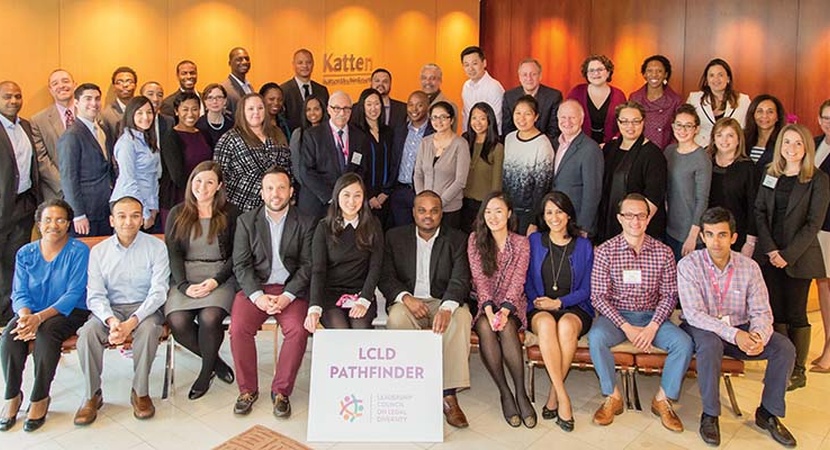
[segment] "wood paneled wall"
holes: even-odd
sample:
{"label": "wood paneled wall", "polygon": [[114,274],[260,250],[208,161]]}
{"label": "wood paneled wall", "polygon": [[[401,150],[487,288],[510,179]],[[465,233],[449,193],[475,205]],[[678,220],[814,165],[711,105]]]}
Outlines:
{"label": "wood paneled wall", "polygon": [[616,63],[612,83],[628,94],[644,84],[639,68],[644,57],[657,53],[665,54],[672,62],[673,70],[670,86],[684,97],[691,91],[697,90],[702,70],[710,59],[717,57],[727,60],[733,68],[735,88],[752,96],[767,92],[779,97],[787,110],[817,133],[817,108],[824,99],[830,98],[830,6],[828,0],[754,0],[741,2],[716,0],[664,0],[655,3],[630,0],[569,0],[554,2],[531,0],[482,0],[481,44],[488,56],[488,69],[508,88],[518,85],[516,71],[519,61],[532,55],[544,65],[543,82],[566,92],[583,81],[579,68],[584,58],[591,54],[606,54]]}

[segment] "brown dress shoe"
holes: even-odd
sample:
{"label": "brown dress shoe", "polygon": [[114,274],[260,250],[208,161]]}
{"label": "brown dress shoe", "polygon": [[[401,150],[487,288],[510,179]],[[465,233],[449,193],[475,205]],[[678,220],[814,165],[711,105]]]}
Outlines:
{"label": "brown dress shoe", "polygon": [[664,427],[670,431],[681,432],[684,430],[682,422],[673,410],[671,403],[668,399],[660,400],[653,398],[651,405],[651,410],[653,414],[659,416]]}
{"label": "brown dress shoe", "polygon": [[153,417],[155,413],[155,408],[149,395],[145,396],[139,397],[133,389],[131,392],[131,401],[134,411],[134,417],[140,420],[148,419]]}
{"label": "brown dress shoe", "polygon": [[598,425],[606,426],[612,423],[615,415],[619,415],[622,414],[624,409],[622,399],[619,399],[613,396],[607,396],[604,403],[598,408],[593,417],[593,422]]}
{"label": "brown dress shoe", "polygon": [[94,422],[97,417],[97,411],[104,405],[100,388],[93,396],[93,397],[85,402],[77,411],[74,418],[74,425],[86,426]]}
{"label": "brown dress shoe", "polygon": [[464,428],[469,426],[465,415],[458,404],[457,397],[454,395],[448,395],[443,398],[443,412],[448,424],[457,428]]}

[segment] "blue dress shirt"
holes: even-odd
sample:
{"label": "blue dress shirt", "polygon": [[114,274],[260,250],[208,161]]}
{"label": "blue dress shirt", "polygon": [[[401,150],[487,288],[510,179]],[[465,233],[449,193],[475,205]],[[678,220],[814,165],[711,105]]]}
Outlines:
{"label": "blue dress shirt", "polygon": [[67,316],[76,308],[86,310],[87,267],[89,259],[89,248],[83,243],[71,237],[59,254],[50,263],[44,259],[40,247],[40,240],[25,245],[17,252],[12,291],[12,308],[16,314],[23,308],[28,308],[34,313],[53,307],[62,315]]}

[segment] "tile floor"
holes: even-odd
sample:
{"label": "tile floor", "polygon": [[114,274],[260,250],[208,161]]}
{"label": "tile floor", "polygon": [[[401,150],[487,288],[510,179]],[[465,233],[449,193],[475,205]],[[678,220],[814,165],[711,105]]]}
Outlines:
{"label": "tile floor", "polygon": [[[300,441],[305,440],[307,423],[310,352],[306,355],[292,400],[293,416],[285,422],[272,417],[270,400],[264,395],[249,416],[240,417],[232,415],[232,406],[237,395],[236,386],[216,381],[206,396],[196,401],[187,400],[187,393],[198,369],[198,360],[180,347],[176,354],[175,394],[165,402],[161,400],[163,357],[160,350],[151,379],[151,391],[157,410],[156,417],[148,421],[134,420],[129,402],[131,363],[115,351],[106,352],[104,396],[106,402],[96,422],[88,428],[74,427],[72,418],[83,394],[81,374],[76,354],[66,355],[61,361],[52,390],[53,400],[46,424],[35,433],[24,433],[20,421],[10,432],[0,433],[0,449],[171,449],[185,447],[196,449],[211,448],[256,424],[261,424]],[[658,384],[658,377],[642,376],[638,377],[641,399],[646,411],[626,411],[609,428],[591,425],[591,416],[602,400],[595,375],[590,371],[574,371],[566,382],[575,408],[576,430],[570,434],[563,432],[550,422],[541,420],[535,429],[512,429],[502,419],[496,391],[477,354],[471,355],[472,389],[459,393],[459,401],[471,424],[470,429],[458,430],[445,425],[444,443],[367,444],[363,443],[309,443],[311,447],[326,449],[546,449],[553,447],[575,449],[642,449],[705,448],[697,433],[700,404],[698,389],[694,379],[686,379],[681,400],[675,407],[687,429],[682,434],[664,430],[658,419],[652,416],[647,405]],[[801,449],[830,449],[830,417],[822,405],[830,401],[830,375],[810,374],[807,388],[788,394],[788,414],[784,422],[794,433]],[[753,414],[762,390],[763,363],[747,363],[747,377],[735,379],[734,385],[744,417],[735,417],[729,409],[724,387],[722,391],[723,414],[721,418],[722,448],[762,450],[782,448],[753,425]],[[262,332],[259,339],[260,390],[267,393],[273,366],[271,333]],[[537,371],[537,409],[538,413],[550,386],[542,371]],[[813,313],[813,357],[818,352],[823,334],[818,313]],[[230,361],[229,345],[227,339],[221,351],[223,357]],[[28,394],[30,375],[29,371],[23,390]]]}

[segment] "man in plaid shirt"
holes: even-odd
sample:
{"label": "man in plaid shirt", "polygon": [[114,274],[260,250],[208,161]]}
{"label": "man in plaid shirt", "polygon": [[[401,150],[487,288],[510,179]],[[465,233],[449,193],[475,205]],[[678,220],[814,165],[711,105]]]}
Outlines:
{"label": "man in plaid shirt", "polygon": [[668,320],[677,303],[676,267],[671,249],[646,234],[647,225],[653,214],[645,197],[635,193],[625,196],[618,206],[617,218],[623,229],[622,233],[596,248],[591,281],[591,294],[592,304],[599,314],[588,334],[591,358],[599,378],[602,394],[607,398],[595,413],[593,419],[596,424],[607,425],[613,422],[614,416],[623,413],[622,396],[615,382],[615,366],[611,348],[627,339],[643,352],[650,352],[653,345],[668,352],[661,380],[661,386],[651,403],[651,411],[661,418],[662,425],[670,430],[679,432],[683,430],[682,422],[673,410],[670,400],[679,398],[681,385],[692,356],[693,345],[690,336]]}
{"label": "man in plaid shirt", "polygon": [[681,260],[678,266],[678,286],[684,321],[680,326],[692,337],[695,346],[698,381],[703,407],[699,432],[705,443],[719,446],[720,438],[718,419],[720,412],[719,382],[721,361],[724,354],[740,360],[767,360],[761,404],[755,412],[756,425],[769,432],[776,441],[787,447],[794,447],[797,441],[777,418],[785,415],[785,394],[795,357],[795,347],[786,337],[773,331],[773,317],[769,303],[768,292],[757,262],[729,249],[737,238],[734,218],[728,210],[719,207],[707,210],[702,217],[702,237],[707,249],[693,252]]}

